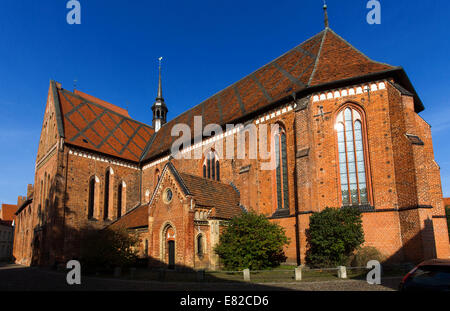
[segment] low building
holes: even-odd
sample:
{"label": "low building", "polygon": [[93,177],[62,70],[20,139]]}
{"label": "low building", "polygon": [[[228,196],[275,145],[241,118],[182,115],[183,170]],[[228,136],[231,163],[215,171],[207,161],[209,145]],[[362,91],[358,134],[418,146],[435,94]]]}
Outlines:
{"label": "low building", "polygon": [[7,221],[11,221],[11,223],[14,219],[14,214],[17,210],[17,205],[7,204],[2,204],[0,211],[0,220]]}
{"label": "low building", "polygon": [[14,231],[12,223],[12,221],[8,221],[0,220],[0,261],[10,261],[12,258],[13,241]]}
{"label": "low building", "polygon": [[0,211],[0,261],[8,261],[12,259],[12,255],[14,235],[14,214],[17,209],[17,205],[7,204],[2,204]]}

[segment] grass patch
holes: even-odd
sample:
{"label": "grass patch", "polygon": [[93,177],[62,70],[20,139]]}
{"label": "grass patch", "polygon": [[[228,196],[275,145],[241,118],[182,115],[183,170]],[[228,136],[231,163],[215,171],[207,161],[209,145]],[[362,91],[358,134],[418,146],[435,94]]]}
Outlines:
{"label": "grass patch", "polygon": [[[206,282],[211,283],[218,282],[222,283],[235,282],[244,282],[242,272],[228,271],[205,271],[203,280],[199,279],[199,274],[192,271],[159,270],[142,268],[137,268],[132,278],[130,272],[125,270],[120,279],[153,281],[174,282]],[[275,269],[256,271],[250,271],[251,283],[272,283],[295,282],[295,277],[294,266],[283,265]],[[337,274],[337,270],[317,269],[312,270],[305,268],[302,272],[302,282],[340,281]],[[403,276],[410,270],[406,267],[402,267],[387,267],[383,269],[383,277]],[[347,269],[347,279],[360,280],[365,280],[368,270],[364,268],[358,268],[356,269]],[[113,278],[112,274],[103,274],[99,277],[104,277]]]}

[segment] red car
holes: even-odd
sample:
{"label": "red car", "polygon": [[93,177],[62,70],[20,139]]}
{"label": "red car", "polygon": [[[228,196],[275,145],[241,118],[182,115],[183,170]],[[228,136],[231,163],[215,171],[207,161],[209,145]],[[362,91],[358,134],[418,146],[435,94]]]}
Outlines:
{"label": "red car", "polygon": [[399,290],[404,291],[441,291],[445,292],[450,291],[450,259],[433,259],[422,262],[407,274],[400,283]]}

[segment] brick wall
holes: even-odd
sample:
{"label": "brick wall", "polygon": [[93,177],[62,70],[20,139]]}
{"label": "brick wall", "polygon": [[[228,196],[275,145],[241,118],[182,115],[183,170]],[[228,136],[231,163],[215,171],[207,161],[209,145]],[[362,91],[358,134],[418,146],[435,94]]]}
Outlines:
{"label": "brick wall", "polygon": [[[306,233],[311,213],[320,211],[327,207],[341,207],[341,197],[335,121],[337,114],[348,104],[361,110],[365,124],[366,179],[370,185],[370,205],[374,210],[362,214],[366,244],[377,248],[392,261],[417,260],[434,256],[446,258],[450,256],[447,228],[445,224],[439,169],[434,159],[430,127],[414,110],[412,98],[404,94],[388,81],[384,81],[385,88],[342,96],[327,96],[319,100],[312,96],[259,115],[253,121],[255,125],[281,123],[287,134],[287,147],[289,198],[289,215],[271,220],[283,226],[292,242],[286,249],[289,264],[303,263],[307,247]],[[156,186],[156,175],[161,173],[166,162],[143,168],[133,168],[136,163],[127,163],[101,155],[71,150],[67,145],[39,163],[36,172],[33,204],[18,216],[16,253],[18,261],[28,264],[32,263],[33,249],[41,249],[38,262],[50,264],[61,259],[77,256],[80,231],[86,226],[105,227],[117,216],[117,192],[119,181],[126,184],[126,210],[149,200]],[[162,200],[162,191],[169,185],[176,186],[169,177],[161,184],[150,212],[148,233],[140,233],[142,239],[149,238],[149,254],[164,261],[168,258],[160,258],[161,236],[165,225],[170,222],[176,230],[176,260],[179,265],[204,267],[211,257],[198,258],[195,254],[195,239],[200,229],[205,235],[208,256],[212,256],[211,236],[207,224],[198,224],[194,228],[193,211],[189,211],[187,198],[181,197],[169,210]],[[250,210],[254,210],[271,218],[276,210],[276,191],[273,171],[260,170],[264,161],[259,153],[257,159],[237,159],[237,133],[234,137],[235,159],[220,158],[220,176],[223,183],[233,183],[240,192],[241,204]],[[203,158],[187,160],[171,160],[178,171],[202,176]],[[88,220],[87,214],[89,178],[97,176],[96,220]],[[103,220],[105,172],[112,168],[110,192],[110,219]],[[54,141],[41,142],[38,153],[39,162],[58,141],[57,134]],[[40,204],[47,223],[34,237],[32,233],[39,224],[38,204]],[[42,197],[41,182],[49,178],[49,193]],[[423,141],[422,145],[412,144],[406,134],[416,135]],[[52,128],[52,109],[47,109],[45,119]],[[246,156],[250,152],[246,138]]]}

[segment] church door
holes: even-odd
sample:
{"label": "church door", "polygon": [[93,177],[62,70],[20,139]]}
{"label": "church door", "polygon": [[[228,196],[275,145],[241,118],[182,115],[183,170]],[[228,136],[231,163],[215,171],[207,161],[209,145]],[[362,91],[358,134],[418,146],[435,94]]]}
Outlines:
{"label": "church door", "polygon": [[175,241],[171,240],[169,241],[168,242],[168,253],[169,269],[174,269],[175,263]]}

